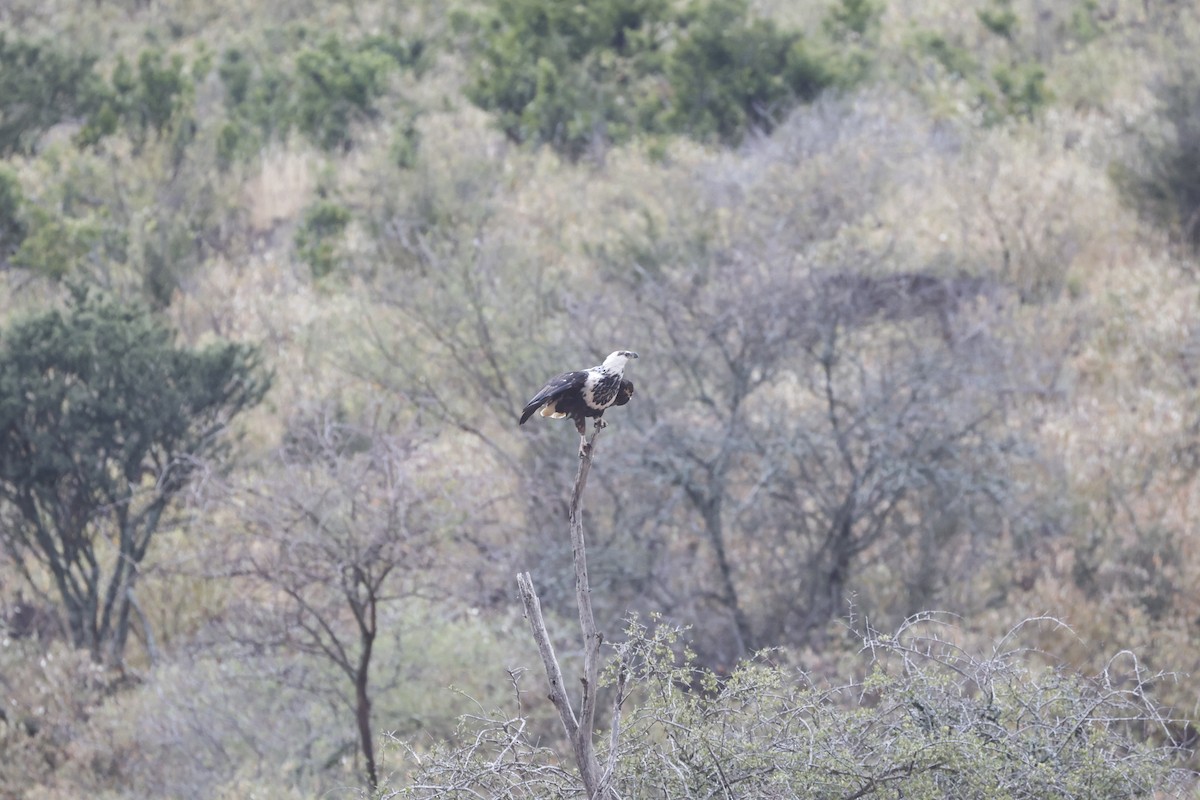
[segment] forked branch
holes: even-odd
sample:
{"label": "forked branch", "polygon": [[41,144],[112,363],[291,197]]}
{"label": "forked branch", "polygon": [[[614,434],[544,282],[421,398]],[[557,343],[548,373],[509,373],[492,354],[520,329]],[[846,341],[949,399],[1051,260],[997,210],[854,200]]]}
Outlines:
{"label": "forked branch", "polygon": [[550,689],[549,697],[557,710],[573,749],[576,761],[589,798],[598,798],[608,794],[607,786],[613,767],[611,763],[603,778],[595,753],[593,738],[602,635],[597,631],[592,609],[586,559],[586,551],[582,519],[582,496],[595,451],[594,444],[601,429],[597,428],[581,446],[579,466],[572,494],[569,512],[578,610],[584,642],[584,658],[580,714],[576,716],[564,686],[562,674],[543,617],[539,600],[529,573],[518,574],[517,581],[525,613],[544,665]]}

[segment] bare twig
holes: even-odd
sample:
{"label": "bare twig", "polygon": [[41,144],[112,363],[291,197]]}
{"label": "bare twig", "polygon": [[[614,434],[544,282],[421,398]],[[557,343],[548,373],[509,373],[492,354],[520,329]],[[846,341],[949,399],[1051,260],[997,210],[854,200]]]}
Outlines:
{"label": "bare twig", "polygon": [[569,738],[574,741],[578,723],[563,685],[563,677],[546,628],[539,601],[529,573],[520,573],[517,577],[518,586],[527,619],[544,664],[550,688],[549,698],[558,712]]}

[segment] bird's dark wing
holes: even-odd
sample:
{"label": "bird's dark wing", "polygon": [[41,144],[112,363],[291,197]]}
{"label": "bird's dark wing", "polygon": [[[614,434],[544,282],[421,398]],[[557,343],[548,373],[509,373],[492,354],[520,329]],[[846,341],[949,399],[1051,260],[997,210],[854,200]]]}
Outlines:
{"label": "bird's dark wing", "polygon": [[581,390],[587,378],[587,373],[583,371],[575,371],[562,374],[551,379],[524,407],[518,424],[522,424],[540,408],[548,403],[558,399],[568,392]]}
{"label": "bird's dark wing", "polygon": [[626,379],[622,379],[615,399],[613,405],[619,406],[626,405],[634,394],[634,383],[630,380]]}

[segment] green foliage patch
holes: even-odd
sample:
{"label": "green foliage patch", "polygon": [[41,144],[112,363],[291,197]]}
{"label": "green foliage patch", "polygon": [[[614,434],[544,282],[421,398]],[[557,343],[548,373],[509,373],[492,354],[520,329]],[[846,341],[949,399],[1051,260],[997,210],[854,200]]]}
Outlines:
{"label": "green foliage patch", "polygon": [[1156,87],[1159,114],[1144,123],[1137,137],[1138,146],[1134,155],[1113,165],[1113,175],[1125,198],[1145,216],[1168,230],[1194,250],[1200,250],[1200,65],[1193,63],[1182,66]]}
{"label": "green foliage patch", "polygon": [[299,130],[325,150],[347,149],[351,142],[351,124],[375,117],[375,101],[382,93],[386,76],[397,64],[393,54],[380,48],[381,40],[367,39],[351,48],[334,36],[329,36],[315,47],[306,50],[299,55],[296,62],[297,90],[295,113]]}
{"label": "green foliage patch", "polygon": [[[746,0],[707,0],[677,8],[664,0],[616,0],[574,5],[547,0],[502,0],[480,20],[467,96],[483,109],[496,112],[501,130],[513,141],[548,145],[573,159],[595,146],[626,141],[638,134],[681,133],[699,140],[736,144],[750,131],[769,131],[798,103],[809,100],[830,86],[853,82],[862,72],[862,62],[817,52],[798,32],[781,30],[772,20],[753,15]],[[844,0],[826,28],[843,41],[848,33],[868,34],[879,9],[860,0]]]}
{"label": "green foliage patch", "polygon": [[286,133],[290,126],[291,81],[278,64],[270,60],[258,58],[254,52],[235,47],[224,50],[217,71],[224,88],[228,117],[218,137],[217,154],[221,166],[227,166],[236,160],[257,153],[264,142]]}
{"label": "green foliage patch", "polygon": [[193,87],[190,79],[185,73],[185,64],[182,56],[174,55],[169,58],[160,49],[152,48],[140,53],[135,69],[123,56],[119,56],[101,105],[80,134],[79,139],[83,145],[93,145],[123,127],[138,150],[143,146],[151,134],[162,136],[179,123],[188,106]]}
{"label": "green foliage patch", "polygon": [[497,113],[499,126],[511,141],[547,144],[568,155],[579,156],[594,140],[626,141],[641,124],[652,127],[663,106],[663,85],[647,78],[662,72],[662,44],[672,23],[670,5],[664,0],[608,0],[598,3],[570,4],[544,0],[500,0],[481,20],[467,96],[480,107]]}
{"label": "green foliage patch", "polygon": [[15,513],[1,535],[5,548],[19,563],[44,565],[62,603],[64,625],[75,647],[87,649],[94,659],[120,663],[128,634],[136,573],[169,506],[206,459],[219,457],[225,445],[223,433],[231,417],[260,401],[270,383],[253,347],[222,342],[194,352],[175,346],[171,332],[145,310],[77,289],[65,311],[53,310],[15,322],[5,331],[0,350],[0,502]]}
{"label": "green foliage patch", "polygon": [[96,69],[96,57],[83,53],[61,51],[51,42],[33,42],[0,35],[0,155],[30,153],[43,133],[58,122],[73,122],[81,124],[76,140],[81,146],[93,146],[123,127],[139,149],[151,133],[161,135],[179,120],[192,90],[191,78],[185,74],[183,59],[177,55],[168,58],[162,50],[153,47],[140,53],[135,67],[121,54],[108,80]]}
{"label": "green foliage patch", "polygon": [[[256,151],[268,140],[285,136],[293,127],[323,150],[348,150],[353,144],[354,127],[378,119],[378,103],[397,68],[422,69],[426,54],[424,39],[398,36],[368,36],[352,42],[331,33],[315,43],[300,44],[292,59],[271,52],[235,47],[224,50],[217,71],[224,88],[229,117],[218,139],[218,158],[225,164]],[[308,36],[301,32],[294,34],[304,41]]]}
{"label": "green foliage patch", "polygon": [[0,156],[31,152],[42,134],[54,125],[66,120],[86,118],[99,110],[104,101],[105,90],[103,80],[95,71],[96,57],[83,53],[67,51],[48,41],[30,41],[0,33]]}
{"label": "green foliage patch", "polygon": [[[257,151],[266,142],[295,128],[325,150],[347,149],[353,144],[353,126],[375,120],[390,76],[399,68],[422,69],[427,55],[424,39],[377,35],[349,41],[331,33],[314,42],[303,28],[292,33],[287,54],[233,47],[224,50],[216,70],[225,90],[228,118],[217,138],[217,156],[223,166]],[[211,62],[201,57],[190,71],[182,56],[154,47],[141,51],[134,63],[121,54],[107,79],[97,69],[95,56],[65,52],[48,42],[33,42],[0,35],[0,155],[31,152],[42,133],[64,120],[80,123],[76,143],[88,148],[123,130],[139,150],[151,137],[191,131],[196,125],[189,117],[196,85],[211,69]]]}
{"label": "green foliage patch", "polygon": [[750,130],[770,131],[797,102],[811,100],[838,79],[831,61],[815,56],[798,33],[784,33],[768,20],[750,18],[745,0],[713,0],[681,17],[681,36],[666,66],[672,99],[667,116],[667,127],[703,138],[714,135],[726,144],[735,144]]}
{"label": "green foliage patch", "polygon": [[41,208],[33,208],[29,215],[29,231],[11,260],[14,265],[51,279],[58,280],[69,276],[78,270],[80,265],[97,257],[102,257],[105,230],[95,219],[88,217],[57,216]]}
{"label": "green foliage patch", "polygon": [[310,267],[314,279],[320,279],[334,271],[338,262],[338,249],[351,218],[350,210],[330,200],[321,199],[305,211],[303,221],[295,236],[295,245],[297,256]]}
{"label": "green foliage patch", "polygon": [[953,82],[960,82],[969,98],[971,110],[984,125],[993,126],[1009,120],[1035,120],[1053,99],[1047,83],[1047,72],[1044,64],[1030,54],[1022,41],[1022,21],[1009,0],[995,0],[992,4],[976,12],[984,42],[983,48],[969,45],[963,32],[941,31],[918,31],[914,38],[914,48],[919,58],[930,61]]}
{"label": "green foliage patch", "polygon": [[22,243],[26,233],[26,225],[22,217],[22,208],[24,204],[24,198],[20,183],[15,173],[0,163],[0,263],[6,261]]}
{"label": "green foliage patch", "polygon": [[46,180],[34,183],[38,189],[23,197],[15,220],[21,227],[21,237],[9,262],[14,266],[51,280],[86,276],[111,275],[113,266],[126,262],[128,255],[128,232],[123,222],[112,217],[106,195],[113,185],[100,157],[67,149],[46,156]]}

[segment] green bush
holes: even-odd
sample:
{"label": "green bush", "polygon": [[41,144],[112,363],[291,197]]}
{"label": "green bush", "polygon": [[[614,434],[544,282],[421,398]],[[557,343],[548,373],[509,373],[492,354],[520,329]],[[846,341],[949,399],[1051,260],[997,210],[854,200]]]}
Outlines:
{"label": "green bush", "polygon": [[1026,62],[1015,62],[1008,65],[997,66],[992,72],[993,84],[996,90],[994,94],[986,88],[980,90],[980,98],[990,113],[988,118],[994,122],[1007,118],[1033,120],[1052,98],[1046,82],[1046,72],[1039,64]]}
{"label": "green bush", "polygon": [[0,32],[0,156],[31,152],[41,135],[52,126],[63,121],[87,117],[99,109],[105,95],[103,81],[94,71],[95,57],[86,54],[70,52],[60,49],[50,42],[33,42],[7,36]]}
{"label": "green bush", "polygon": [[6,261],[20,246],[26,234],[26,225],[22,215],[24,196],[17,176],[5,166],[0,163],[0,263]]}
{"label": "green bush", "polygon": [[883,9],[881,4],[870,0],[841,0],[840,4],[831,9],[823,22],[823,27],[834,41],[847,42],[856,38],[860,40],[874,38],[878,28]]}
{"label": "green bush", "polygon": [[[136,78],[128,83],[127,117],[130,125],[143,134],[152,131],[161,135],[180,111],[187,91],[190,87],[184,73],[183,59],[177,55],[166,61],[162,52],[157,50],[148,50],[139,55]],[[124,61],[120,60],[118,68],[124,67]],[[114,75],[114,87],[118,83]]]}
{"label": "green bush", "polygon": [[1066,26],[1066,32],[1070,39],[1081,45],[1086,45],[1100,38],[1105,33],[1101,10],[1097,0],[1080,0],[1072,10]]}
{"label": "green bush", "polygon": [[1009,120],[1034,120],[1052,100],[1044,67],[1035,60],[1026,56],[1016,41],[1020,21],[1007,3],[998,3],[996,7],[980,11],[978,17],[985,30],[992,38],[990,46],[973,51],[961,42],[961,36],[931,31],[918,32],[915,38],[915,48],[921,57],[933,60],[952,80],[961,82],[981,122],[985,125],[996,125]]}
{"label": "green bush", "polygon": [[924,55],[931,58],[945,70],[952,77],[965,79],[975,74],[979,68],[978,63],[966,48],[952,42],[942,34],[931,32],[922,32],[917,34],[915,41],[917,49]]}
{"label": "green bush", "polygon": [[85,146],[94,145],[123,128],[138,151],[152,136],[160,137],[186,127],[184,117],[193,89],[191,80],[185,73],[185,65],[182,57],[175,55],[168,60],[162,50],[151,48],[139,54],[136,69],[123,56],[119,56],[108,86],[104,87],[101,101],[78,136],[79,143]]}
{"label": "green bush", "polygon": [[241,125],[232,121],[226,121],[218,132],[215,145],[217,165],[221,171],[228,170],[238,159],[240,155],[248,150],[246,143],[249,137],[248,131]]}
{"label": "green bush", "polygon": [[397,65],[393,57],[370,40],[350,48],[338,38],[331,35],[316,47],[305,50],[297,57],[296,66],[297,81],[295,115],[298,129],[325,150],[348,149],[351,144],[351,125],[376,117],[375,101],[382,94],[388,74]]}
{"label": "green bush", "polygon": [[[500,127],[512,141],[550,145],[568,156],[577,157],[596,141],[621,141],[631,137],[645,116],[653,120],[661,111],[662,40],[672,20],[670,4],[665,0],[612,0],[583,4],[560,3],[555,0],[500,0],[483,22],[467,94],[480,108],[497,112]],[[660,75],[659,87],[645,81],[648,75]]]}
{"label": "green bush", "polygon": [[813,56],[798,33],[784,33],[768,20],[750,18],[746,0],[712,0],[681,18],[682,32],[666,69],[674,100],[667,120],[671,130],[685,131],[697,139],[719,138],[723,142],[734,145],[750,130],[771,130],[798,101],[810,100],[837,80],[830,63]]}
{"label": "green bush", "polygon": [[205,223],[211,221],[182,214],[173,214],[156,219],[152,228],[144,232],[141,240],[139,269],[142,294],[154,309],[162,309],[168,306],[180,285],[182,277],[195,267],[201,257],[198,242],[205,232]]}
{"label": "green bush", "polygon": [[[678,9],[663,0],[613,0],[584,4],[566,4],[551,0],[501,0],[480,24],[468,95],[479,107],[497,113],[499,126],[512,141],[549,145],[572,159],[598,144],[620,143],[639,133],[681,132],[697,139],[737,143],[749,130],[772,128],[791,108],[850,75],[833,56],[816,54],[797,32],[784,32],[769,20],[752,16],[746,0],[710,0]],[[866,33],[875,17],[875,7],[860,0],[845,0],[841,25],[831,23],[830,29],[858,28]]]}
{"label": "green bush", "polygon": [[252,81],[254,77],[254,69],[247,55],[241,50],[237,48],[229,48],[224,53],[218,69],[218,73],[226,93],[226,102],[231,107],[236,108],[241,106],[247,102]]}
{"label": "green bush", "polygon": [[402,118],[393,133],[393,139],[389,150],[392,161],[396,166],[406,169],[414,167],[417,163],[421,142],[420,132],[417,126],[417,114],[413,112]]}
{"label": "green bush", "polygon": [[226,91],[226,103],[231,119],[231,125],[256,131],[264,140],[286,132],[290,125],[291,81],[278,64],[268,60],[257,59],[254,55],[236,48],[229,48],[223,55],[217,72]]}
{"label": "green bush", "polygon": [[302,223],[295,236],[295,246],[298,258],[309,266],[315,279],[320,279],[334,271],[338,262],[338,250],[351,217],[349,210],[329,200],[321,199],[307,209]]}
{"label": "green bush", "polygon": [[14,265],[51,279],[58,280],[73,274],[81,263],[99,255],[104,245],[103,229],[91,219],[55,215],[41,208],[34,208],[30,213],[29,229],[12,259]]}
{"label": "green bush", "polygon": [[292,99],[293,82],[276,61],[249,51],[234,47],[225,50],[216,70],[225,92],[225,103],[228,117],[218,132],[215,145],[218,166],[223,170],[258,153],[266,142],[286,135],[293,125]]}
{"label": "green bush", "polygon": [[977,16],[986,29],[995,35],[1005,39],[1012,40],[1015,36],[1019,26],[1019,20],[1012,8],[1012,0],[994,0],[993,5],[977,12]]}
{"label": "green bush", "polygon": [[127,186],[114,190],[114,177],[105,158],[96,154],[66,149],[57,149],[43,155],[36,163],[37,168],[28,183],[31,191],[22,197],[18,221],[21,226],[21,239],[10,261],[12,265],[52,280],[65,278],[98,279],[111,285],[115,267],[127,261],[129,219],[121,219],[115,208],[121,201],[134,205],[142,202],[126,192],[117,197]]}
{"label": "green bush", "polygon": [[841,86],[852,86],[865,80],[873,64],[881,29],[881,19],[884,7],[873,0],[842,0],[839,4],[832,7],[823,20],[823,28],[832,45],[831,52],[819,59],[818,64],[831,63],[836,83]]}
{"label": "green bush", "polygon": [[182,125],[178,130],[168,129],[165,141],[150,143],[141,158],[125,160],[121,155],[58,147],[31,164],[28,195],[24,198],[19,219],[24,225],[24,237],[9,263],[49,279],[69,278],[74,282],[93,282],[112,290],[137,292],[156,309],[168,305],[182,280],[215,254],[231,246],[237,233],[233,226],[237,196],[231,197],[213,170],[212,161],[199,148],[187,146],[190,128]]}
{"label": "green bush", "polygon": [[[217,70],[224,89],[229,118],[217,140],[218,159],[224,165],[258,151],[266,141],[284,136],[294,127],[318,146],[327,150],[346,150],[353,145],[353,125],[378,118],[378,102],[386,90],[389,77],[397,68],[423,69],[426,48],[422,39],[397,36],[371,36],[350,43],[332,34],[313,45],[302,45],[293,63],[276,54],[230,47],[223,53]],[[301,30],[294,33],[301,43],[307,34]]]}
{"label": "green bush", "polygon": [[1160,83],[1156,89],[1158,113],[1144,125],[1135,153],[1113,166],[1113,175],[1125,198],[1147,218],[1162,226],[1196,251],[1200,251],[1200,66],[1194,63],[1177,70],[1174,76]]}

